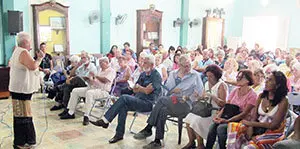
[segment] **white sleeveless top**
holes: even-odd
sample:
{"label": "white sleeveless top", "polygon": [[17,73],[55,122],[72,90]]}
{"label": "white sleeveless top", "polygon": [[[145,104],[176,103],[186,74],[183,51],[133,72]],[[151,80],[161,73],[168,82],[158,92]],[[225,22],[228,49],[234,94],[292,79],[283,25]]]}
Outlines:
{"label": "white sleeveless top", "polygon": [[270,111],[267,112],[267,114],[264,110],[263,112],[262,105],[262,100],[261,103],[259,105],[258,112],[259,116],[258,120],[260,121],[258,122],[271,122],[274,116],[278,110],[278,104]]}
{"label": "white sleeveless top", "polygon": [[[208,82],[206,82],[205,87],[205,92],[209,91],[210,90],[211,94],[217,96],[218,98],[218,92],[219,86],[223,83],[225,86],[225,90],[228,91],[228,87],[226,83],[224,83],[221,79],[210,89],[209,88]],[[212,100],[212,102],[211,102],[213,106],[213,107],[218,108],[220,107]],[[228,93],[227,94],[228,96]]]}
{"label": "white sleeveless top", "polygon": [[20,54],[24,51],[29,52],[25,49],[20,47],[17,47],[14,51],[10,60],[10,74],[9,87],[9,91],[19,93],[30,94],[36,91],[38,91],[39,87],[39,82],[40,84],[39,77],[39,73],[38,69],[37,69],[33,71],[28,69],[27,67],[20,63],[19,58]]}

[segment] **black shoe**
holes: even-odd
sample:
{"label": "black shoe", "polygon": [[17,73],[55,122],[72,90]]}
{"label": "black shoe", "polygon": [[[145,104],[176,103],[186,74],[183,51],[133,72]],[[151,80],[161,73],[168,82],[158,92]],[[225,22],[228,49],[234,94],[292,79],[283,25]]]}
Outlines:
{"label": "black shoe", "polygon": [[124,137],[120,136],[115,135],[112,139],[109,140],[109,143],[112,143],[110,144],[115,143],[119,141],[124,139],[122,138]]}
{"label": "black shoe", "polygon": [[89,118],[86,116],[84,116],[83,121],[83,125],[85,126],[89,124]]}
{"label": "black shoe", "polygon": [[75,114],[70,115],[69,113],[66,114],[61,116],[60,119],[75,119]]}
{"label": "black shoe", "polygon": [[140,140],[145,139],[150,136],[152,135],[152,131],[149,132],[145,130],[143,130],[133,136],[135,139]]}
{"label": "black shoe", "polygon": [[62,109],[64,107],[62,105],[56,106],[57,105],[53,106],[50,110],[50,111],[54,111]]}
{"label": "black shoe", "polygon": [[101,118],[100,120],[93,122],[94,121],[90,121],[93,125],[105,128],[108,128],[109,124],[110,123],[105,123]]}
{"label": "black shoe", "polygon": [[67,114],[68,112],[68,110],[66,108],[64,111],[57,115],[61,117],[62,116]]}

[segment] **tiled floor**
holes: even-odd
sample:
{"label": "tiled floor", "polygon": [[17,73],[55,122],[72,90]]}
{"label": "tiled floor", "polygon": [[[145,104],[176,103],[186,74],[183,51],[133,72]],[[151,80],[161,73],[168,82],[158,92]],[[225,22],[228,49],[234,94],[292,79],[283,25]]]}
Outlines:
{"label": "tiled floor", "polygon": [[[128,113],[126,129],[126,132],[123,140],[115,144],[109,144],[108,141],[114,134],[117,120],[114,120],[108,129],[99,128],[92,125],[84,126],[82,124],[83,115],[79,112],[76,113],[76,118],[72,120],[59,120],[57,114],[62,111],[49,112],[49,108],[54,104],[54,101],[41,99],[42,95],[40,94],[34,94],[33,99],[32,108],[34,117],[34,121],[37,137],[38,149],[103,149],[109,148],[110,149],[139,149],[150,142],[154,139],[154,135],[153,135],[145,140],[136,140],[133,138],[133,134],[129,133],[129,127],[133,118],[132,113]],[[12,132],[12,115],[11,100],[0,100],[0,121],[3,120],[0,124],[0,143],[2,142],[0,149],[11,149],[12,147],[13,136],[10,136]],[[183,130],[182,145],[177,145],[177,140],[178,136],[177,129],[177,125],[167,121],[169,130],[165,135],[164,144],[164,148],[173,149],[180,148],[186,144],[188,139],[184,128]],[[147,115],[139,115],[136,120],[133,129],[137,131],[143,128],[146,124]],[[48,122],[48,128],[46,131],[46,122]],[[43,132],[45,132],[43,138],[41,139]],[[47,116],[45,120],[45,111]],[[7,127],[4,123],[9,125]]]}

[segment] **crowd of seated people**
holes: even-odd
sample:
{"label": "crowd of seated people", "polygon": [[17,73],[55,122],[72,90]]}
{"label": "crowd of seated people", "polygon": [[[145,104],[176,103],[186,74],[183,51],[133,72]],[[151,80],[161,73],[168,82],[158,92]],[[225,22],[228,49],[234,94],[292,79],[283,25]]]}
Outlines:
{"label": "crowd of seated people", "polygon": [[[137,139],[144,139],[152,135],[152,127],[156,128],[155,139],[143,148],[160,148],[162,145],[161,141],[164,137],[164,127],[168,115],[179,117],[185,117],[184,121],[186,124],[189,140],[183,148],[212,148],[217,145],[222,149],[227,147],[234,148],[246,147],[261,148],[265,143],[270,146],[284,138],[283,131],[288,105],[287,92],[300,92],[300,62],[294,57],[288,53],[278,48],[273,53],[256,44],[253,50],[249,51],[244,44],[235,51],[227,46],[219,47],[215,50],[211,49],[205,49],[200,45],[193,51],[179,45],[175,50],[174,46],[170,46],[167,52],[162,45],[149,44],[149,48],[137,54],[130,47],[129,43],[125,41],[121,50],[114,44],[107,55],[99,59],[99,68],[90,62],[90,55],[85,52],[81,53],[79,61],[77,57],[70,57],[71,64],[65,73],[67,79],[64,83],[55,87],[55,91],[51,93],[55,98],[56,103],[50,110],[65,109],[59,115],[61,119],[75,118],[76,106],[80,97],[85,97],[83,125],[89,124],[89,113],[93,99],[104,97],[110,94],[120,98],[116,101],[100,120],[91,123],[106,129],[110,122],[118,115],[118,123],[115,136],[108,142],[113,143],[123,140],[127,111],[151,112],[146,127],[133,137]],[[194,102],[208,98],[211,99],[212,106],[219,110],[213,110],[211,117],[203,117],[191,112]],[[270,142],[263,140],[267,133],[274,139]],[[299,112],[299,106],[294,106],[294,113]],[[276,133],[279,137],[274,138]]]}

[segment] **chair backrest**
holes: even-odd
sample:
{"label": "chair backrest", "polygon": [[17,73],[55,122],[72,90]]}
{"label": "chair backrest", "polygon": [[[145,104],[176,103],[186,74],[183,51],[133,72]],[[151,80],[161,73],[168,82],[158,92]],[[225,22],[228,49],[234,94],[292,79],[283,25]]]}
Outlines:
{"label": "chair backrest", "polygon": [[300,92],[289,92],[287,96],[288,96],[288,100],[290,105],[300,105]]}

